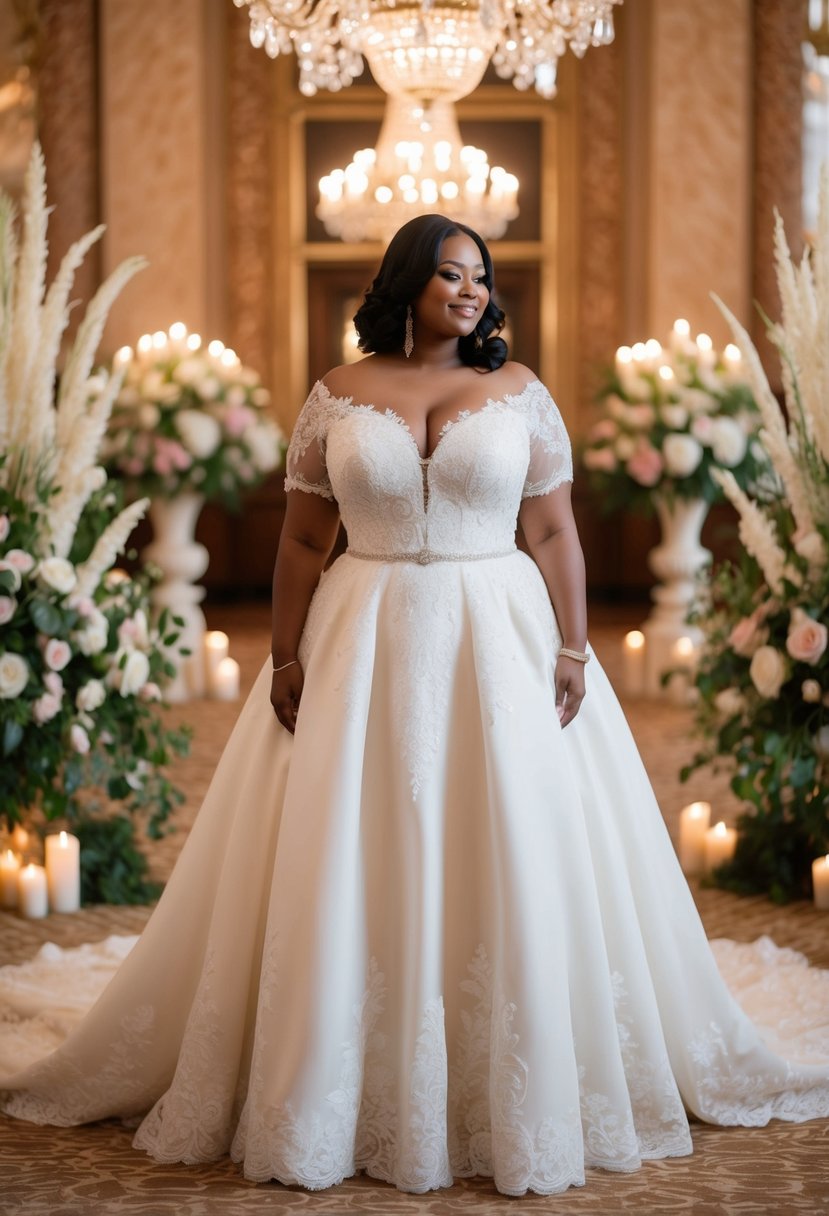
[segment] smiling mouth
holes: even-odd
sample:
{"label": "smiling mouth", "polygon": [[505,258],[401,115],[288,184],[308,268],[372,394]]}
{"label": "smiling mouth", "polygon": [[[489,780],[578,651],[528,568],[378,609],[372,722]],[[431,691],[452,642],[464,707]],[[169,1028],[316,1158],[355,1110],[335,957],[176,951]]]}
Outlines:
{"label": "smiling mouth", "polygon": [[453,310],[458,312],[462,315],[469,317],[475,316],[478,310],[477,307],[469,305],[449,305]]}

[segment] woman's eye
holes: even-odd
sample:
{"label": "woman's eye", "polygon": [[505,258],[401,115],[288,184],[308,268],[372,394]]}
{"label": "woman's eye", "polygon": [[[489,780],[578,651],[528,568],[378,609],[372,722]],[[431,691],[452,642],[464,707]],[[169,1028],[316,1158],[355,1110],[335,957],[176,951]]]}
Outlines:
{"label": "woman's eye", "polygon": [[445,279],[450,280],[457,280],[460,276],[451,272],[442,271],[441,274]]}

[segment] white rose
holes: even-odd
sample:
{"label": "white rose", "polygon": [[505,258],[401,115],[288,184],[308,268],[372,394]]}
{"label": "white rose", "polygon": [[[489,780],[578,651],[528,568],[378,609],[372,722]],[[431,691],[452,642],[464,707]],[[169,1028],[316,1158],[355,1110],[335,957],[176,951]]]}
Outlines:
{"label": "white rose", "polygon": [[148,680],[150,669],[149,661],[146,655],[141,651],[133,650],[129,654],[120,675],[119,689],[121,696],[125,697],[136,694]]}
{"label": "white rose", "polygon": [[181,440],[189,452],[197,459],[207,459],[215,452],[221,441],[221,427],[214,417],[197,410],[185,409],[176,414],[176,423]]}
{"label": "white rose", "polygon": [[85,655],[90,656],[101,652],[107,647],[109,624],[103,613],[96,609],[85,620],[83,629],[74,633],[73,638],[79,650]]}
{"label": "white rose", "polygon": [[788,667],[785,657],[775,648],[765,644],[757,650],[752,658],[750,666],[750,677],[760,695],[770,699],[777,699],[780,689],[788,674]]}
{"label": "white rose", "polygon": [[708,393],[696,388],[688,388],[683,391],[683,402],[691,413],[698,414],[703,414],[712,410],[717,403],[715,399]]}
{"label": "white rose", "polygon": [[244,439],[249,448],[254,465],[260,473],[266,473],[276,468],[280,460],[280,436],[276,427],[266,422],[254,426],[246,432]]}
{"label": "white rose", "polygon": [[13,597],[4,595],[0,595],[0,625],[5,624],[12,619],[17,607],[17,600]]}
{"label": "white rose", "polygon": [[682,430],[686,425],[688,421],[688,412],[683,405],[672,403],[667,403],[661,406],[661,414],[666,425],[675,430]]}
{"label": "white rose", "polygon": [[22,580],[20,571],[13,565],[4,559],[0,559],[0,571],[6,571],[11,577],[11,591],[15,592],[19,590],[21,586]]}
{"label": "white rose", "polygon": [[713,420],[711,439],[712,454],[718,463],[728,468],[733,468],[743,460],[747,449],[747,438],[742,428],[734,419],[725,416]]}
{"label": "white rose", "polygon": [[204,359],[197,357],[191,357],[182,360],[172,373],[173,378],[178,384],[188,386],[194,384],[203,378],[206,373],[206,365]]}
{"label": "white rose", "polygon": [[24,658],[14,653],[3,653],[0,657],[0,699],[12,700],[21,694],[27,685],[29,677],[29,666]]}
{"label": "white rose", "polygon": [[87,733],[82,726],[77,723],[73,723],[70,730],[70,743],[74,751],[81,755],[86,755],[90,749],[90,741]]}
{"label": "white rose", "polygon": [[76,695],[76,707],[82,712],[90,712],[100,707],[106,699],[106,690],[103,683],[96,679],[91,679],[81,687]]}
{"label": "white rose", "polygon": [[684,434],[669,434],[663,442],[662,451],[665,462],[666,470],[669,475],[682,478],[691,475],[699,465],[702,459],[703,453],[701,445],[692,436]]}
{"label": "white rose", "polygon": [[66,641],[51,637],[46,643],[43,653],[45,663],[52,671],[59,672],[67,666],[72,656],[71,648]]}
{"label": "white rose", "polygon": [[214,376],[205,376],[194,385],[195,390],[199,397],[206,401],[214,400],[219,394],[221,390],[221,385],[219,380]]}
{"label": "white rose", "polygon": [[74,567],[68,560],[58,557],[51,557],[41,561],[37,569],[37,576],[42,583],[62,594],[67,594],[72,591],[76,584],[77,579]]}

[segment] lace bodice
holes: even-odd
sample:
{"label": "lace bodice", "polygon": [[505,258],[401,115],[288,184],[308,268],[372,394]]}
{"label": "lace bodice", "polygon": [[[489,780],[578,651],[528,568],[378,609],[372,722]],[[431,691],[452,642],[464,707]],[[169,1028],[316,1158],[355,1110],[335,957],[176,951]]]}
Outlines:
{"label": "lace bodice", "polygon": [[442,429],[438,444],[430,457],[422,458],[413,435],[400,415],[334,396],[321,381],[315,385],[297,421],[287,457],[286,489],[312,492],[337,501],[352,549],[363,555],[384,556],[423,552],[461,557],[508,551],[514,544],[515,521],[522,498],[548,493],[572,478],[571,448],[561,415],[545,387],[535,379],[517,394],[489,400],[480,410],[462,412]]}

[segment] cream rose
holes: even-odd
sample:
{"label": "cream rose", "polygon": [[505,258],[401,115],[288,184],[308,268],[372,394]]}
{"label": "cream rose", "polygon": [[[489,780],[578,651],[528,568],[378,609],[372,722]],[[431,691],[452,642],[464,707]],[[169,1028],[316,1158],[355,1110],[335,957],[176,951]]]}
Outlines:
{"label": "cream rose", "polygon": [[74,751],[81,755],[86,755],[90,749],[90,741],[87,732],[82,726],[74,722],[70,729],[70,743]]}
{"label": "cream rose", "polygon": [[698,467],[702,459],[703,451],[699,442],[690,435],[680,434],[670,434],[665,437],[662,447],[662,451],[665,462],[666,471],[669,475],[680,478],[690,476]]}
{"label": "cream rose", "polygon": [[37,577],[42,583],[61,594],[67,594],[73,590],[77,581],[75,570],[71,563],[66,559],[58,557],[51,557],[41,561],[37,569]]}
{"label": "cream rose", "polygon": [[680,430],[685,427],[688,421],[688,412],[684,406],[674,403],[666,403],[661,406],[661,415],[666,425],[675,430]]}
{"label": "cream rose", "polygon": [[12,700],[21,694],[28,683],[30,670],[27,662],[23,657],[13,653],[2,653],[0,657],[0,699]]}
{"label": "cream rose", "polygon": [[717,462],[727,468],[732,468],[738,465],[745,456],[747,448],[747,439],[743,430],[737,421],[729,417],[725,416],[714,420],[712,428],[711,441],[712,454]]}
{"label": "cream rose", "polygon": [[106,698],[106,690],[103,683],[96,679],[90,679],[78,691],[76,695],[76,706],[80,711],[87,712],[93,711],[101,706]]}
{"label": "cream rose", "polygon": [[47,692],[35,700],[32,707],[32,711],[34,720],[37,725],[42,725],[54,718],[60,709],[61,701],[57,696]]}
{"label": "cream rose", "polygon": [[790,626],[786,641],[786,648],[790,656],[797,661],[815,665],[826,650],[829,631],[825,625],[813,619],[801,610],[796,610],[792,614]]}
{"label": "cream rose", "polygon": [[818,681],[814,679],[807,679],[802,682],[801,689],[803,700],[808,703],[819,703],[822,698],[822,688]]}
{"label": "cream rose", "polygon": [[134,650],[129,653],[120,675],[119,689],[121,696],[125,697],[136,694],[148,680],[150,669],[149,661],[146,655],[140,651]]}
{"label": "cream rose", "polygon": [[745,701],[743,695],[733,688],[727,688],[720,691],[715,698],[715,705],[717,710],[726,717],[730,717],[742,712],[745,706]]}
{"label": "cream rose", "polygon": [[27,574],[33,569],[36,563],[34,557],[27,551],[17,548],[6,551],[5,559],[9,564],[19,570],[21,574]]}
{"label": "cream rose", "polygon": [[88,656],[97,654],[105,650],[108,640],[108,631],[109,627],[106,616],[95,608],[90,615],[84,619],[84,628],[72,634],[73,639],[81,653]]}
{"label": "cream rose", "polygon": [[783,654],[774,647],[765,644],[757,650],[752,658],[750,666],[750,676],[755,687],[761,696],[771,699],[776,699],[787,676],[788,672],[787,662]]}
{"label": "cream rose", "polygon": [[59,672],[67,666],[72,656],[72,650],[66,641],[51,637],[46,643],[43,653],[45,663],[52,671]]}
{"label": "cream rose", "polygon": [[182,443],[196,459],[207,459],[215,452],[221,441],[221,428],[218,422],[210,415],[197,410],[185,410],[177,412],[176,423]]}

